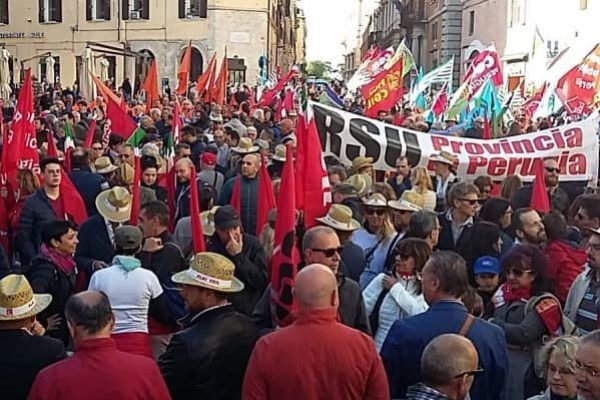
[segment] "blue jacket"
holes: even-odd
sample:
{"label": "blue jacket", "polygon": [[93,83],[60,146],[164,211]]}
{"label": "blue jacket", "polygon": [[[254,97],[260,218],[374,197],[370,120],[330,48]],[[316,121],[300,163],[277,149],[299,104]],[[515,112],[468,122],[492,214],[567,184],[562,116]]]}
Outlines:
{"label": "blue jacket", "polygon": [[109,185],[102,176],[84,169],[74,169],[70,172],[69,176],[71,180],[83,199],[85,203],[88,216],[96,215],[98,212],[95,203],[96,196],[103,190],[109,189]]}
{"label": "blue jacket", "polygon": [[[420,368],[420,360],[425,347],[434,338],[442,334],[451,333],[458,334],[467,318],[467,310],[463,304],[456,301],[437,301],[425,312],[412,317],[398,320],[391,328],[380,352],[388,378],[392,398],[403,398],[409,386],[421,381]],[[505,384],[508,365],[506,341],[502,329],[476,317],[466,335],[473,343],[478,352],[480,367],[485,370],[483,374],[475,379],[470,393],[472,399],[483,400],[496,400],[501,399]]]}
{"label": "blue jacket", "polygon": [[[258,191],[259,189],[258,176],[253,179],[249,179],[241,175],[240,188],[240,203],[241,208],[240,213],[240,218],[245,232],[252,235],[257,236],[256,231],[257,227],[256,224],[258,201]],[[232,177],[224,183],[220,193],[218,204],[222,206],[230,204],[234,189],[237,177]]]}
{"label": "blue jacket", "polygon": [[22,265],[28,265],[39,252],[42,241],[42,236],[41,234],[43,226],[58,219],[43,188],[38,190],[26,198],[20,216],[15,241],[15,246],[19,254]]}

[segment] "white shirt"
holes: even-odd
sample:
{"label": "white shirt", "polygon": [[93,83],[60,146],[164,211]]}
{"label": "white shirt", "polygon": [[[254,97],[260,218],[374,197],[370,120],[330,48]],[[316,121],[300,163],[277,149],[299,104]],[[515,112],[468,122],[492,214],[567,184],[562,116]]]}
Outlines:
{"label": "white shirt", "polygon": [[150,300],[156,298],[162,294],[163,290],[157,277],[152,271],[139,267],[129,272],[124,271],[120,266],[116,265],[97,271],[93,274],[89,286],[89,290],[96,290],[104,292],[108,297],[115,316],[115,324],[112,334],[139,332],[148,333],[148,312]]}

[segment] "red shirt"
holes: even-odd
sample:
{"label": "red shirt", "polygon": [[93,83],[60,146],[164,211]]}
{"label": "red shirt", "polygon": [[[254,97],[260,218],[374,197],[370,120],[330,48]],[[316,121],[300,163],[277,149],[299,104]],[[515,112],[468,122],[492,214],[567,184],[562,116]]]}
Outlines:
{"label": "red shirt", "polygon": [[74,356],[43,369],[37,376],[28,398],[30,400],[77,400],[81,399],[92,400],[147,400],[155,400],[172,399],[156,364],[153,360],[145,357],[122,352],[117,350],[114,340],[110,338],[86,340],[77,347]]}
{"label": "red shirt", "polygon": [[390,398],[388,381],[380,358],[370,337],[363,333],[336,322],[337,308],[320,310],[301,310],[296,312],[294,322],[291,326],[276,331],[260,339],[253,350],[245,375],[242,398],[246,400],[305,399],[340,399],[349,400],[370,399],[385,400]]}
{"label": "red shirt", "polygon": [[58,220],[64,220],[65,218],[65,210],[63,200],[61,196],[60,196],[55,200],[54,200],[48,197],[48,199],[53,210]]}

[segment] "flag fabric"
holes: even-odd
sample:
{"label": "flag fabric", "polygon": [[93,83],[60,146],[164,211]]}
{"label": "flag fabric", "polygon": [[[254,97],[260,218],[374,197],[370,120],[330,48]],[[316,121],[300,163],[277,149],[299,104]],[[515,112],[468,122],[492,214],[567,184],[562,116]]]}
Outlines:
{"label": "flag fabric", "polygon": [[294,92],[292,89],[288,88],[285,92],[283,100],[283,109],[285,110],[286,118],[294,108]]}
{"label": "flag fabric", "polygon": [[491,122],[487,119],[489,118],[484,117],[484,123],[482,135],[482,139],[488,140],[492,138],[492,131],[490,123]]}
{"label": "flag fabric", "polygon": [[200,96],[204,93],[204,91],[208,89],[208,85],[210,81],[212,71],[216,62],[216,53],[214,53],[210,60],[207,69],[198,77],[195,88],[197,95]]}
{"label": "flag fabric", "polygon": [[195,254],[203,252],[206,252],[206,248],[200,215],[199,202],[199,195],[197,182],[195,178],[196,176],[196,168],[192,165],[191,169],[190,192],[189,200],[190,202],[190,220],[192,239],[193,253]]}
{"label": "flag fabric", "polygon": [[267,161],[266,157],[262,156],[262,160],[258,178],[258,192],[256,222],[256,229],[255,236],[259,236],[268,220],[268,213],[276,207],[276,202],[271,179],[267,170]]}
{"label": "flag fabric", "polygon": [[532,187],[532,191],[530,207],[538,212],[545,213],[549,212],[551,208],[544,177],[544,163],[542,159],[536,160],[535,177]]}
{"label": "flag fabric", "polygon": [[105,102],[108,102],[108,99],[112,99],[115,103],[120,104],[121,100],[109,87],[105,85],[99,77],[95,76],[90,72],[89,73],[100,94],[104,99]]}
{"label": "flag fabric", "polygon": [[124,140],[136,147],[138,145],[145,134],[145,131],[137,126],[133,120],[123,111],[119,105],[110,99],[108,101],[106,113],[106,122],[111,133],[121,136]]}
{"label": "flag fabric", "polygon": [[53,131],[48,131],[47,136],[47,149],[46,156],[49,157],[58,158],[58,150],[54,136],[55,135],[51,132]]}
{"label": "flag fabric", "polygon": [[534,94],[534,95],[523,104],[522,107],[526,114],[529,118],[533,118],[533,117],[539,106],[541,101],[544,96],[545,91],[548,85],[546,81],[544,83]]}
{"label": "flag fabric", "polygon": [[465,73],[464,81],[469,82],[471,93],[476,94],[481,87],[489,80],[497,87],[503,84],[503,78],[501,65],[498,54],[494,46],[489,46],[488,48],[477,55]]}
{"label": "flag fabric", "polygon": [[220,69],[219,74],[212,89],[213,90],[212,99],[215,103],[219,105],[223,105],[225,101],[226,97],[227,85],[229,72],[228,68],[227,51],[226,49],[225,54],[222,61]]}
{"label": "flag fabric", "polygon": [[446,111],[446,118],[448,119],[457,118],[467,107],[471,96],[470,91],[470,87],[467,82],[463,82],[455,92],[450,100],[448,107]]}
{"label": "flag fabric", "polygon": [[[303,174],[306,169],[306,140],[308,136],[306,122],[306,113],[304,112],[298,114],[297,127],[296,129],[297,143],[295,165],[295,171],[296,207],[300,210],[304,210],[304,176]],[[305,94],[305,89],[302,90]]]}
{"label": "flag fabric", "polygon": [[174,104],[173,119],[173,125],[172,130],[173,138],[176,143],[180,143],[182,140],[182,134],[181,129],[183,125],[181,115],[181,108],[177,99]]}
{"label": "flag fabric", "polygon": [[85,203],[78,190],[72,182],[69,176],[63,167],[61,175],[61,181],[59,186],[60,190],[60,196],[67,219],[73,222],[77,225],[80,225],[87,220],[88,217]]}
{"label": "flag fabric", "polygon": [[497,95],[497,91],[491,79],[488,79],[480,89],[476,95],[472,97],[472,100],[476,102],[480,106],[484,108],[486,113],[487,118],[491,118],[492,113],[500,114],[502,107],[502,105]]}
{"label": "flag fabric", "polygon": [[134,226],[138,225],[139,210],[141,205],[140,202],[141,171],[141,157],[138,155],[134,155],[135,166],[133,183],[132,188],[132,194],[131,211],[129,224]]}
{"label": "flag fabric", "polygon": [[97,123],[95,119],[91,119],[88,128],[86,135],[86,140],[85,138],[84,147],[86,149],[91,149],[97,126]]}
{"label": "flag fabric", "polygon": [[371,118],[375,118],[378,112],[383,110],[388,111],[402,99],[403,91],[403,83],[402,72],[403,60],[399,59],[389,70],[386,70],[377,75],[373,81],[361,88],[362,95],[365,100],[365,106],[364,115]]}
{"label": "flag fabric", "polygon": [[295,201],[296,197],[293,164],[293,156],[291,144],[287,144],[286,161],[283,168],[280,185],[280,193],[277,203],[277,218],[275,223],[274,244],[273,255],[270,263],[271,313],[274,326],[285,326],[291,323],[290,318],[294,309],[294,298],[292,290],[300,258],[297,246],[295,229],[296,221],[296,212]]}
{"label": "flag fabric", "polygon": [[450,88],[453,77],[454,63],[454,56],[449,61],[442,65],[436,68],[425,75],[416,83],[410,96],[413,101],[422,93],[434,83],[448,83]]}
{"label": "flag fabric", "polygon": [[394,49],[391,47],[384,50],[376,46],[369,51],[359,66],[354,74],[346,84],[346,86],[350,92],[354,92],[362,86],[367,84],[373,80],[377,75],[385,70],[385,66],[394,54]]}
{"label": "flag fabric", "polygon": [[76,148],[75,147],[74,136],[71,124],[67,121],[64,125],[64,132],[65,136],[64,145],[65,154],[70,149]]}
{"label": "flag fabric", "polygon": [[600,44],[598,44],[592,50],[581,62],[566,73],[558,82],[556,90],[557,95],[565,106],[569,114],[576,114],[580,115],[588,113],[595,100],[596,93],[600,92],[600,60]]}
{"label": "flag fabric", "polygon": [[343,100],[334,92],[329,85],[324,85],[323,90],[319,99],[319,103],[320,102],[327,105],[338,108],[343,108],[344,104]]}
{"label": "flag fabric", "polygon": [[190,40],[184,54],[179,67],[177,75],[178,79],[178,85],[175,91],[175,93],[179,95],[183,95],[187,93],[189,81],[189,74],[191,63],[191,50],[192,48]]}
{"label": "flag fabric", "polygon": [[208,85],[206,88],[204,95],[204,102],[206,103],[210,103],[213,90],[217,77],[217,72],[216,59],[215,61],[211,67],[208,81]]}
{"label": "flag fabric", "polygon": [[447,107],[448,101],[448,95],[447,84],[445,83],[440,90],[436,96],[432,104],[431,110],[434,116],[438,117],[444,113]]}
{"label": "flag fabric", "polygon": [[158,84],[158,75],[156,59],[152,59],[151,65],[149,69],[142,87],[145,92],[146,104],[146,113],[149,114],[152,107],[154,101],[160,99],[160,94]]}
{"label": "flag fabric", "polygon": [[264,91],[258,104],[258,107],[270,106],[275,98],[275,97],[287,84],[292,78],[296,76],[297,72],[296,68],[292,68],[282,77],[272,89],[266,90]]}
{"label": "flag fabric", "polygon": [[403,77],[410,73],[414,69],[416,65],[413,54],[412,53],[405,43],[405,39],[404,37],[396,50],[394,54],[388,61],[385,65],[383,69],[390,69],[401,57],[403,60],[403,67],[402,69],[403,73]]}

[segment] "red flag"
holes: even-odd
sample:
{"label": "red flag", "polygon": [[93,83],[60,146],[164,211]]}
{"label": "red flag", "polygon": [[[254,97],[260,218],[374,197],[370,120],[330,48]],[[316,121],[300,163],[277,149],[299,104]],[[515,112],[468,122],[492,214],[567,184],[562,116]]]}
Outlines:
{"label": "red flag", "polygon": [[492,132],[491,128],[490,123],[487,117],[484,117],[484,123],[482,135],[482,139],[491,139],[492,137]]}
{"label": "red flag", "polygon": [[360,89],[365,101],[365,108],[364,115],[371,118],[375,118],[378,112],[383,110],[388,111],[402,99],[403,91],[403,70],[403,57],[400,57],[396,63],[387,70],[385,70],[376,75],[371,82],[367,84]]}
{"label": "red flag", "polygon": [[331,200],[331,194],[328,176],[324,161],[321,145],[314,117],[309,123],[307,131],[305,154],[304,187],[304,224],[307,229],[318,224],[314,218],[322,217],[327,213]]}
{"label": "red flag", "polygon": [[138,221],[140,205],[140,197],[141,175],[141,157],[137,156],[134,156],[135,160],[135,166],[133,183],[132,188],[132,199],[130,219],[130,225],[136,226],[138,225]]}
{"label": "red flag", "polygon": [[210,69],[210,73],[208,81],[208,85],[206,88],[204,95],[204,102],[206,103],[210,103],[213,90],[217,77],[216,67],[216,60],[215,60]]}
{"label": "red flag", "polygon": [[101,81],[101,79],[96,76],[95,76],[90,72],[92,79],[101,95],[106,103],[110,99],[116,103],[119,104],[121,101],[119,97],[107,86]]}
{"label": "red flag", "polygon": [[115,134],[120,136],[127,141],[136,130],[137,126],[133,120],[124,112],[118,104],[111,99],[109,99],[107,103],[106,118],[110,130],[112,134]]}
{"label": "red flag", "polygon": [[198,77],[197,82],[195,87],[197,95],[201,96],[206,89],[210,81],[211,75],[214,68],[214,64],[216,64],[216,53],[214,53],[209,62],[207,69]]}
{"label": "red flag", "polygon": [[47,136],[47,154],[46,152],[47,157],[53,157],[58,158],[58,151],[56,143],[52,131],[48,131]]}
{"label": "red flag", "polygon": [[543,98],[545,91],[548,86],[548,82],[544,82],[541,88],[537,90],[533,96],[524,103],[522,107],[526,114],[529,118],[533,118],[534,115],[538,108],[540,103]]}
{"label": "red flag", "polygon": [[60,195],[66,217],[77,225],[80,225],[87,220],[88,217],[84,200],[74,184],[73,184],[64,168],[62,170],[60,186]]}
{"label": "red flag", "polygon": [[266,167],[267,161],[263,155],[262,159],[261,166],[258,178],[258,200],[256,228],[255,236],[259,236],[268,220],[268,212],[276,207],[275,195],[274,195],[272,182]]}
{"label": "red flag", "polygon": [[155,58],[153,59],[145,80],[142,87],[146,94],[146,113],[150,114],[150,110],[154,101],[159,99],[158,76],[157,66]]}
{"label": "red flag", "polygon": [[191,50],[192,48],[190,40],[180,64],[177,76],[178,76],[178,85],[175,91],[175,93],[179,95],[183,95],[187,93],[189,80],[189,74],[191,62]]}
{"label": "red flag", "polygon": [[570,114],[575,114],[584,115],[589,113],[589,107],[593,104],[596,93],[600,92],[600,43],[577,65],[565,74],[558,82],[556,92]]}
{"label": "red flag", "polygon": [[548,213],[551,209],[550,203],[544,176],[544,163],[542,159],[536,160],[535,179],[533,183],[530,207],[535,210],[542,213]]}
{"label": "red flag", "polygon": [[299,210],[304,210],[304,175],[306,168],[306,143],[308,135],[305,117],[302,113],[299,113],[297,123],[297,127],[296,131],[297,141],[295,167],[295,177],[296,199],[296,205]]}
{"label": "red flag", "polygon": [[294,94],[292,90],[286,90],[285,92],[285,96],[283,102],[283,106],[286,112],[286,116],[289,116],[290,112],[294,109]]}
{"label": "red flag", "polygon": [[225,50],[225,54],[223,59],[219,73],[213,88],[213,93],[211,97],[214,102],[219,105],[223,105],[225,100],[225,96],[227,89],[228,75],[229,75],[227,55],[227,50]]}
{"label": "red flag", "polygon": [[484,85],[487,79],[491,79],[491,80],[495,87],[501,86],[503,83],[503,77],[501,65],[497,51],[492,45],[490,47],[478,54],[466,71],[464,81],[468,81],[471,90],[469,99],[478,92],[479,88]]}
{"label": "red flag", "polygon": [[91,149],[92,147],[93,141],[95,134],[97,126],[96,120],[92,119],[89,124],[89,126],[86,134],[86,138],[84,144],[84,148],[87,149]]}
{"label": "red flag", "polygon": [[296,222],[295,192],[292,147],[288,143],[286,161],[283,168],[281,180],[280,193],[277,203],[277,215],[274,238],[274,249],[270,264],[271,302],[272,319],[276,326],[285,326],[291,322],[289,317],[294,308],[294,298],[292,290],[300,258],[296,244],[295,226]]}
{"label": "red flag", "polygon": [[444,113],[447,107],[448,101],[448,96],[447,85],[445,82],[442,88],[441,88],[433,102],[431,109],[434,115],[437,117]]}
{"label": "red flag", "polygon": [[296,76],[297,72],[295,68],[293,68],[288,71],[286,75],[279,79],[279,80],[275,87],[269,90],[264,91],[259,102],[258,107],[270,106],[272,103],[275,97],[285,86],[292,78]]}
{"label": "red flag", "polygon": [[206,252],[206,248],[201,224],[199,204],[199,196],[196,178],[196,170],[194,165],[191,169],[190,190],[190,220],[192,237],[193,249],[194,254],[202,252]]}

